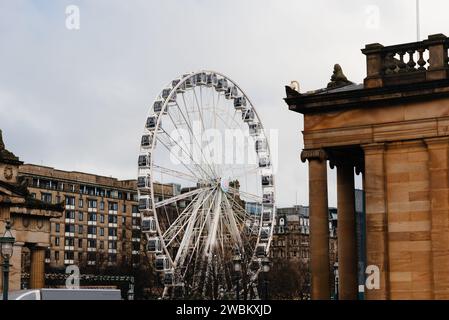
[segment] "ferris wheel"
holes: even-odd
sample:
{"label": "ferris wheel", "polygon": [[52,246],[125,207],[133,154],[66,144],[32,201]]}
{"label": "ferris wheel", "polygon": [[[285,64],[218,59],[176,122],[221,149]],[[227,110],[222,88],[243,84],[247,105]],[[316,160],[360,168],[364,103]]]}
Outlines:
{"label": "ferris wheel", "polygon": [[200,71],[186,74],[168,83],[155,100],[150,108],[141,140],[138,161],[138,181],[139,209],[142,218],[141,231],[146,237],[146,251],[154,257],[155,268],[162,276],[164,287],[163,298],[180,296],[202,299],[221,299],[237,290],[249,298],[258,298],[257,287],[258,276],[263,265],[267,263],[275,218],[275,192],[274,175],[268,139],[256,110],[248,97],[236,83],[222,74],[212,71]]}

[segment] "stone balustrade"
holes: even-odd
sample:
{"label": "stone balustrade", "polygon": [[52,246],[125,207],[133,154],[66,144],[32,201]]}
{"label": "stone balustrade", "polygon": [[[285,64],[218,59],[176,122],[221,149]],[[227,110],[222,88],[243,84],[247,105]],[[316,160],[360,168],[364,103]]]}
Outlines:
{"label": "stone balustrade", "polygon": [[448,52],[449,40],[444,34],[437,34],[428,36],[428,39],[418,42],[409,43],[390,46],[384,46],[378,43],[370,44],[366,45],[362,52],[366,55],[367,63],[367,76],[364,81],[365,88],[373,88],[387,86],[422,82],[436,80],[447,79],[449,75]]}

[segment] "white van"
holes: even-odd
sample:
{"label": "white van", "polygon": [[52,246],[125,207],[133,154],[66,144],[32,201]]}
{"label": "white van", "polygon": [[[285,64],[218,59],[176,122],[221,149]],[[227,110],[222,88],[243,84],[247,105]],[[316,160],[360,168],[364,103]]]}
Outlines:
{"label": "white van", "polygon": [[14,292],[9,293],[9,300],[121,300],[121,293],[119,289],[60,289],[45,288],[41,289],[37,289],[25,290]]}

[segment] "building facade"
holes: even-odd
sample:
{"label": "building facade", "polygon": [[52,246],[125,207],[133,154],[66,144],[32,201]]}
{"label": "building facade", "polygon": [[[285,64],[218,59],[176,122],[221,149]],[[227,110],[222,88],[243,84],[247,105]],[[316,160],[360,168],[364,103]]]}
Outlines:
{"label": "building facade", "polygon": [[[59,219],[63,210],[62,206],[57,204],[50,204],[33,198],[26,185],[22,184],[19,178],[19,168],[22,164],[18,157],[6,149],[3,141],[2,132],[0,129],[0,236],[2,236],[8,223],[11,225],[12,236],[16,239],[13,248],[13,253],[9,261],[11,266],[10,271],[9,290],[13,291],[21,289],[22,266],[26,265],[30,273],[29,287],[35,289],[44,287],[45,250],[50,246],[50,229],[51,219]],[[29,259],[23,260],[23,253],[28,252]],[[3,277],[0,277],[0,288],[3,288]],[[0,265],[4,264],[0,256]]]}
{"label": "building facade", "polygon": [[332,77],[326,88],[303,93],[286,86],[288,108],[304,115],[304,148],[300,159],[308,162],[311,247],[312,299],[330,299],[330,286],[328,273],[327,210],[327,161],[337,171],[339,257],[340,299],[357,299],[357,293],[357,240],[354,215],[354,171],[362,176],[365,195],[366,265],[370,266],[371,282],[365,289],[367,299],[449,299],[449,293],[449,124],[449,61],[448,56],[449,40],[444,34],[435,34],[423,41],[387,46],[376,43],[367,45],[362,51],[366,58],[366,76],[362,84],[355,84],[347,80],[339,64],[335,65]]}
{"label": "building facade", "polygon": [[[283,208],[277,208],[276,223],[273,234],[273,240],[271,245],[270,254],[273,259],[288,259],[288,260],[308,262],[310,258],[309,237],[310,232],[309,211],[309,207],[300,205]],[[337,225],[337,208],[329,208],[329,238],[330,246],[334,249],[330,250],[331,260],[336,261],[337,239],[336,235]]]}

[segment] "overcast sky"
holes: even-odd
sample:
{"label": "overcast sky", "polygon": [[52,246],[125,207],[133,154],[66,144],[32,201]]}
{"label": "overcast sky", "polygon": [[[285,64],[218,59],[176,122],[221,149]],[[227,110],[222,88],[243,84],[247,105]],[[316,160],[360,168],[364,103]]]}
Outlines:
{"label": "overcast sky", "polygon": [[[0,124],[7,147],[27,163],[43,164],[61,169],[83,171],[126,179],[135,177],[139,141],[146,114],[153,100],[166,83],[183,73],[201,69],[217,70],[234,79],[251,98],[266,128],[279,130],[279,151],[280,167],[277,177],[278,203],[282,206],[308,203],[307,164],[300,163],[299,156],[302,147],[302,116],[291,112],[283,101],[285,84],[298,79],[302,92],[327,86],[334,63],[339,63],[350,80],[361,83],[365,75],[365,58],[359,50],[367,43],[377,42],[387,45],[416,41],[415,8],[414,0],[283,1],[243,0],[235,1],[177,0],[86,0],[82,1],[50,0],[0,0]],[[449,4],[445,1],[421,0],[421,37],[436,33],[449,34],[447,15]],[[66,29],[66,6],[74,4],[80,8],[80,30]],[[336,204],[335,170],[329,173],[329,204]]]}

